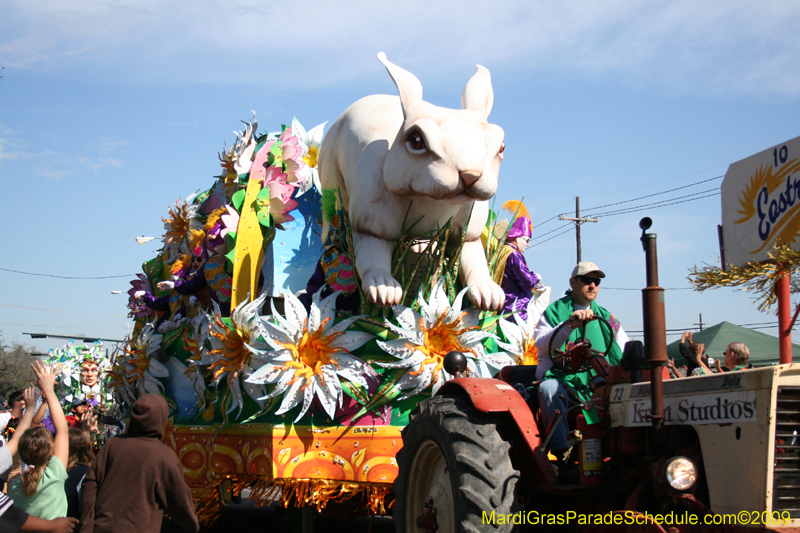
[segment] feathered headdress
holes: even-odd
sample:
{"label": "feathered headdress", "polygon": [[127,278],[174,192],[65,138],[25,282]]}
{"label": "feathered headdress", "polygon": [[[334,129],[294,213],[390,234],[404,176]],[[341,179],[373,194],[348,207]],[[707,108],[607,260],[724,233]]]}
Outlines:
{"label": "feathered headdress", "polygon": [[533,228],[531,219],[525,206],[521,201],[513,200],[509,200],[503,204],[503,208],[516,216],[507,234],[506,241],[511,241],[520,237],[531,237]]}

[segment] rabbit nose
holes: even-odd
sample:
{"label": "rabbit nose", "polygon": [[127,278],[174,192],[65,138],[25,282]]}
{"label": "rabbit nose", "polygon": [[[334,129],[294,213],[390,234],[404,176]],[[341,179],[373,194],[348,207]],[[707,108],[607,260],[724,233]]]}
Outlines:
{"label": "rabbit nose", "polygon": [[459,174],[460,178],[464,181],[467,186],[471,186],[474,183],[482,176],[482,172],[478,171],[460,171]]}

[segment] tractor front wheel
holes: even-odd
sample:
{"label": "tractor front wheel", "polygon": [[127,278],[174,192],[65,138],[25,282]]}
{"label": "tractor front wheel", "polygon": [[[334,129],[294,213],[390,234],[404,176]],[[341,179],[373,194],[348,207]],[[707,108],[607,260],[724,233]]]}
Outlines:
{"label": "tractor front wheel", "polygon": [[397,498],[394,516],[397,532],[415,531],[464,532],[507,532],[513,530],[514,514],[522,512],[522,506],[515,500],[515,489],[520,473],[513,468],[509,455],[510,444],[503,439],[497,429],[497,419],[475,410],[467,398],[433,397],[420,403],[411,414],[409,425],[402,431],[403,445],[397,456],[399,471],[394,487]]}

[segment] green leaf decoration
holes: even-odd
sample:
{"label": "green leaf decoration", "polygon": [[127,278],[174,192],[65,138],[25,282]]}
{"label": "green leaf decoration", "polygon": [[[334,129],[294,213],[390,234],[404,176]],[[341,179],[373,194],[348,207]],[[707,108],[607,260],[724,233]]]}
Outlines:
{"label": "green leaf decoration", "polygon": [[395,386],[405,373],[407,369],[395,369],[386,376],[379,388],[366,405],[355,415],[354,420],[371,411],[378,409],[388,403],[403,393]]}
{"label": "green leaf decoration", "polygon": [[179,327],[163,334],[162,341],[162,345],[165,349],[171,345],[174,341],[178,340],[182,343],[181,339],[182,335],[186,328],[184,324]]}
{"label": "green leaf decoration", "polygon": [[142,264],[142,270],[153,285],[155,280],[158,276],[159,277],[163,268],[163,260],[161,255],[158,256]]}
{"label": "green leaf decoration", "polygon": [[233,194],[231,201],[233,205],[238,212],[241,213],[243,204],[246,194],[246,189],[242,189]]}
{"label": "green leaf decoration", "polygon": [[263,187],[256,196],[255,202],[256,206],[255,206],[257,218],[260,224],[266,227],[270,227],[272,218],[270,215],[270,208],[269,187]]}
{"label": "green leaf decoration", "polygon": [[345,380],[344,379],[341,383],[343,391],[349,396],[355,400],[362,405],[365,405],[369,400],[368,391],[359,385]]}
{"label": "green leaf decoration", "polygon": [[390,337],[397,338],[398,336],[385,327],[382,322],[371,318],[364,318],[357,321],[355,325],[367,332],[376,336],[385,341],[390,339]]}

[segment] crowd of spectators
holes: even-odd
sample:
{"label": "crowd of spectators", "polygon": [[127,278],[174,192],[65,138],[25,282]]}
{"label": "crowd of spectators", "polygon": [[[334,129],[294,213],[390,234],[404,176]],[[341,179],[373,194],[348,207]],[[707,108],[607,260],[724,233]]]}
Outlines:
{"label": "crowd of spectators", "polygon": [[63,409],[55,392],[55,379],[60,367],[36,362],[33,366],[38,386],[11,393],[8,398],[8,409],[0,413],[4,429],[0,444],[0,488],[6,492],[0,492],[0,533],[27,531],[62,533],[73,532],[159,532],[165,512],[186,531],[197,533],[199,527],[190,491],[183,478],[183,471],[174,452],[160,441],[168,419],[168,406],[162,395],[150,394],[139,399],[131,408],[131,420],[126,432],[115,436],[121,422],[106,421],[105,429],[98,430],[97,410],[84,400],[74,400]]}
{"label": "crowd of spectators", "polygon": [[699,376],[745,369],[753,367],[749,363],[750,350],[744,343],[738,342],[730,343],[723,354],[723,360],[713,358],[707,355],[704,343],[693,342],[691,331],[684,331],[679,344],[679,348],[684,364],[678,366],[673,359],[669,359],[668,366],[672,378],[680,378],[690,376]]}

